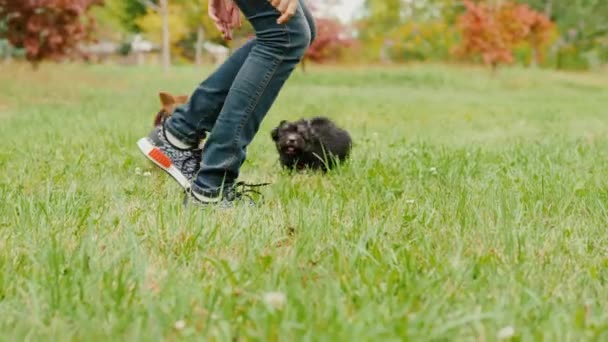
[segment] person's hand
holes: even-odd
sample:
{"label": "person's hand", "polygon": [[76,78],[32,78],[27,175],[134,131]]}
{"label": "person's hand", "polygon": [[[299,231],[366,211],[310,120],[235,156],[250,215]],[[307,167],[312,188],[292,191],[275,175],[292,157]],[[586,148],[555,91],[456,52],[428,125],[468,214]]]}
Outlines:
{"label": "person's hand", "polygon": [[290,20],[295,14],[298,8],[299,4],[298,0],[269,0],[272,6],[276,8],[281,14],[281,15],[277,21],[278,24],[283,24]]}
{"label": "person's hand", "polygon": [[222,32],[224,39],[228,40],[232,40],[232,29],[242,26],[241,16],[239,8],[236,6],[232,0],[209,0],[208,7],[208,13],[217,28]]}

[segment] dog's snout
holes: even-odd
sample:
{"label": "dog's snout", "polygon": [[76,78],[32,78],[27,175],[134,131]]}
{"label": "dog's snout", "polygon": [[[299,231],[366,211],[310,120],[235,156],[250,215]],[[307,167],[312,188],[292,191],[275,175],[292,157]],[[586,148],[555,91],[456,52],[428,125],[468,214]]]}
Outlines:
{"label": "dog's snout", "polygon": [[296,144],[298,139],[297,135],[293,134],[289,134],[286,140],[288,144]]}

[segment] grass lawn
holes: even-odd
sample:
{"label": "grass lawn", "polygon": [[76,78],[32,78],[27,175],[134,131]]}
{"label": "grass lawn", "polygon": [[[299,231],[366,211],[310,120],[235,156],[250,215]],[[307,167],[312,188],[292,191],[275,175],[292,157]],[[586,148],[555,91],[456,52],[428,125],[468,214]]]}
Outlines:
{"label": "grass lawn", "polygon": [[[564,74],[542,70],[504,69],[493,78],[485,70],[432,65],[364,69],[313,68],[307,73],[295,72],[250,147],[240,181],[273,182],[263,190],[265,200],[258,209],[205,210],[183,207],[180,187],[141,156],[134,143],[149,130],[158,105],[158,90],[188,93],[209,72],[183,67],[166,76],[152,68],[47,66],[35,73],[24,65],[0,66],[0,340],[118,341],[155,340],[365,341],[424,340],[492,341],[512,335],[512,340],[581,341],[608,340],[608,74]],[[269,131],[282,119],[294,119],[326,114],[351,131],[355,144],[351,163],[328,175],[310,174],[290,175],[280,169]]]}

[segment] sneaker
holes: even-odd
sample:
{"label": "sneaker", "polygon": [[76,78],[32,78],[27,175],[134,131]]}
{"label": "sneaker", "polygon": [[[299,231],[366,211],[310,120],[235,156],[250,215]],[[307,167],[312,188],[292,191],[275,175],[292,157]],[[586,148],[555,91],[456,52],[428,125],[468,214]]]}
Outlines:
{"label": "sneaker", "polygon": [[199,170],[202,158],[202,149],[181,149],[176,147],[169,143],[165,135],[163,126],[162,125],[153,129],[149,136],[141,139],[137,142],[139,149],[148,159],[175,179],[186,191],[190,189],[192,182]]}
{"label": "sneaker", "polygon": [[195,186],[187,193],[184,199],[184,205],[187,205],[189,198],[195,205],[204,206],[216,205],[223,208],[227,208],[234,207],[237,202],[244,203],[249,206],[255,206],[256,203],[252,195],[261,195],[261,193],[254,189],[260,187],[269,185],[271,183],[249,184],[243,182],[239,182],[224,188],[224,190],[220,192],[210,192],[199,189]]}

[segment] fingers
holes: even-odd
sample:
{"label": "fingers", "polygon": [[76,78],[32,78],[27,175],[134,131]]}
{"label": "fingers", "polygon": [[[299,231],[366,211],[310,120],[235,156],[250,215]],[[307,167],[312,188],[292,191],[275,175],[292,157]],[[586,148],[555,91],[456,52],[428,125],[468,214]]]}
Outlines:
{"label": "fingers", "polygon": [[298,0],[269,0],[270,4],[278,10],[282,14],[277,21],[278,24],[283,24],[290,20],[295,14],[297,10],[298,6]]}
{"label": "fingers", "polygon": [[231,18],[230,22],[232,27],[236,27],[240,28],[242,25],[240,11],[236,6],[232,8],[231,14]]}
{"label": "fingers", "polygon": [[240,27],[241,24],[240,11],[236,5],[230,0],[209,0],[208,13],[210,18],[218,30],[222,33],[223,39],[228,40],[233,40],[233,28]]}
{"label": "fingers", "polygon": [[241,28],[241,17],[239,8],[231,2],[227,4],[226,12],[224,14],[225,19],[223,23],[225,31],[224,32],[224,40],[233,40],[233,28]]}
{"label": "fingers", "polygon": [[232,28],[230,24],[231,23],[224,23],[222,24],[223,28],[222,32],[223,34],[223,39],[228,41],[232,40],[233,36],[232,32]]}
{"label": "fingers", "polygon": [[276,7],[277,10],[282,13],[285,13],[290,3],[290,0],[282,0]]}
{"label": "fingers", "polygon": [[289,21],[295,14],[297,10],[298,6],[298,1],[296,0],[286,0],[281,3],[281,5],[277,8],[282,14],[277,21],[278,24],[283,24]]}
{"label": "fingers", "polygon": [[217,3],[214,3],[214,1],[209,1],[208,9],[208,13],[210,18],[214,24],[217,29],[224,34],[225,30],[224,26],[221,19],[219,17],[218,13],[219,9],[217,7]]}
{"label": "fingers", "polygon": [[219,20],[217,13],[219,12],[219,9],[217,5],[218,4],[213,1],[209,1],[208,6],[208,13],[211,20],[216,23],[220,21]]}

